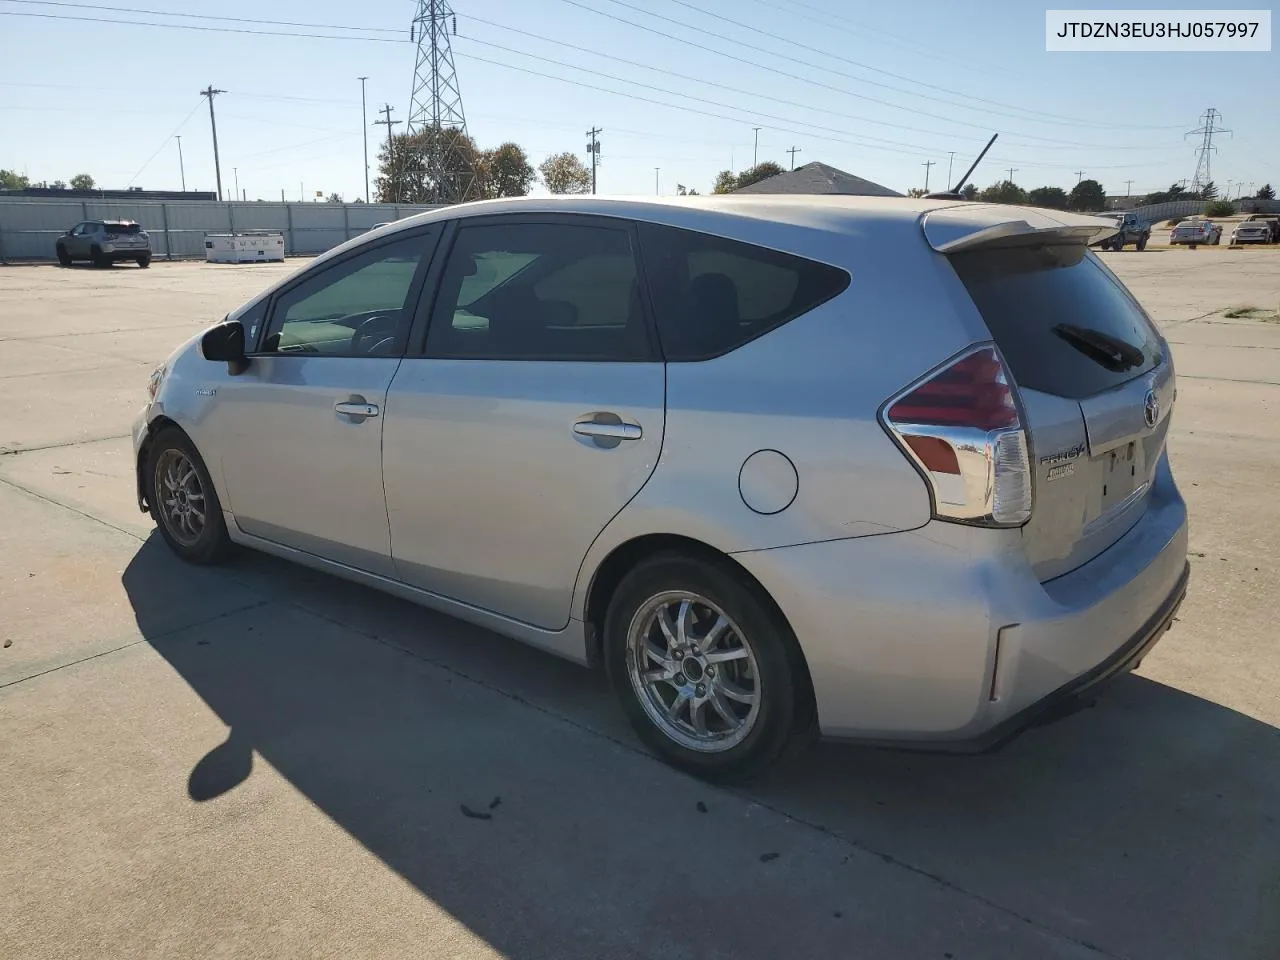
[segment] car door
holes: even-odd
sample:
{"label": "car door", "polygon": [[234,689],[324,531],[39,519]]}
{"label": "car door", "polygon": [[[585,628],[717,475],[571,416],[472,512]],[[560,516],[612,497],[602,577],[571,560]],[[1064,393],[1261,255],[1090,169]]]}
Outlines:
{"label": "car door", "polygon": [[384,479],[396,570],[401,579],[424,590],[545,629],[559,629],[568,624],[572,592],[581,563],[594,538],[644,485],[658,461],[664,426],[665,379],[643,298],[633,229],[627,222],[593,216],[514,216],[465,219],[455,228],[421,353],[406,357],[391,386],[384,432]]}
{"label": "car door", "polygon": [[382,576],[393,574],[382,480],[381,453],[386,391],[397,368],[440,228],[436,225],[361,248],[305,274],[271,298],[261,330],[247,331],[247,342],[256,343],[246,370],[217,383],[217,400],[202,431],[216,435],[228,505],[244,532]]}
{"label": "car door", "polygon": [[78,224],[73,228],[64,245],[69,255],[73,257],[84,257],[88,255],[88,245],[85,238],[86,232],[91,225],[83,222]]}

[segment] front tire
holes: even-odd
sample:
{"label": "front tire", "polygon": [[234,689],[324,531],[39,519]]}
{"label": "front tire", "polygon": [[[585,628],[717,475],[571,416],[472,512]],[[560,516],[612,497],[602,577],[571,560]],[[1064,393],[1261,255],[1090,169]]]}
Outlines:
{"label": "front tire", "polygon": [[66,249],[61,243],[56,246],[57,259],[60,265],[64,267],[68,267],[72,265],[72,259]]}
{"label": "front tire", "polygon": [[229,556],[233,545],[228,534],[219,501],[208,471],[193,443],[180,429],[170,427],[162,430],[153,438],[148,453],[144,476],[146,493],[151,514],[168,546],[183,560],[200,565],[217,563]]}
{"label": "front tire", "polygon": [[636,733],[649,749],[677,769],[714,782],[742,781],[760,774],[777,761],[796,737],[802,741],[813,730],[812,694],[797,642],[788,625],[756,587],[727,565],[671,551],[644,560],[625,576],[612,597],[605,620],[603,640],[605,661],[612,687]]}
{"label": "front tire", "polygon": [[1135,248],[1140,252],[1145,250],[1149,239],[1149,235],[1144,234],[1139,237]]}

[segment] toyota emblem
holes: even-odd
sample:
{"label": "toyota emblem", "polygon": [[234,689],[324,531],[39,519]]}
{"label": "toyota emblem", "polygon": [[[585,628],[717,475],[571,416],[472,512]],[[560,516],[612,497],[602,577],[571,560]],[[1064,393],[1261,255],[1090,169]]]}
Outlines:
{"label": "toyota emblem", "polygon": [[1154,390],[1147,390],[1144,400],[1144,419],[1148,428],[1154,428],[1159,421],[1160,407],[1158,398]]}

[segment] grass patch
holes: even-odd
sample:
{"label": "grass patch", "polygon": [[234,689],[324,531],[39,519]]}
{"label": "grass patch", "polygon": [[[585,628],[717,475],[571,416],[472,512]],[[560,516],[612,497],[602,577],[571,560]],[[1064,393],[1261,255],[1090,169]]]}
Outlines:
{"label": "grass patch", "polygon": [[1252,306],[1237,306],[1224,311],[1223,317],[1233,319],[1244,319],[1257,320],[1265,322],[1280,322],[1280,313]]}

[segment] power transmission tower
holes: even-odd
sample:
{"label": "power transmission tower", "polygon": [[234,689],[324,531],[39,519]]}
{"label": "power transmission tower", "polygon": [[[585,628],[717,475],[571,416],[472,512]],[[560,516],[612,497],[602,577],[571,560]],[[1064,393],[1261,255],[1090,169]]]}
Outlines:
{"label": "power transmission tower", "polygon": [[1212,180],[1210,166],[1211,154],[1217,151],[1213,144],[1213,136],[1223,133],[1231,135],[1231,131],[1215,125],[1222,120],[1222,114],[1211,106],[1201,118],[1201,126],[1183,136],[1202,136],[1201,146],[1197,148],[1198,159],[1196,169],[1191,182],[1191,192],[1198,192]]}
{"label": "power transmission tower", "polygon": [[790,156],[790,169],[795,170],[795,154],[798,152],[802,152],[801,148],[793,146],[786,151]]}
{"label": "power transmission tower", "polygon": [[450,28],[456,36],[456,17],[447,0],[418,0],[416,13],[411,26],[411,38],[417,41],[415,71],[406,130],[409,135],[424,133],[424,155],[414,159],[425,164],[433,200],[442,203],[455,203],[474,198],[475,179],[474,158],[470,154],[464,111],[450,43]]}
{"label": "power transmission tower", "polygon": [[926,169],[926,173],[924,185],[924,189],[927,194],[928,190],[929,182],[931,168],[936,162],[931,160],[921,163]]}
{"label": "power transmission tower", "polygon": [[374,122],[374,125],[385,125],[387,129],[387,170],[390,175],[388,179],[394,186],[394,201],[399,203],[399,179],[394,161],[393,135],[393,126],[403,122],[391,120],[390,114],[394,108],[388,103],[378,112],[384,115],[385,119]]}
{"label": "power transmission tower", "polygon": [[216,89],[210,85],[199,93],[208,99],[211,124],[212,138],[215,162],[215,170],[218,200],[222,199],[219,156],[213,100],[216,95],[227,91]]}
{"label": "power transmission tower", "polygon": [[597,176],[597,165],[601,146],[597,138],[603,129],[594,127],[586,133],[591,138],[587,146],[587,151],[591,156],[591,172],[592,176],[591,185],[591,192],[594,196],[596,192]]}

